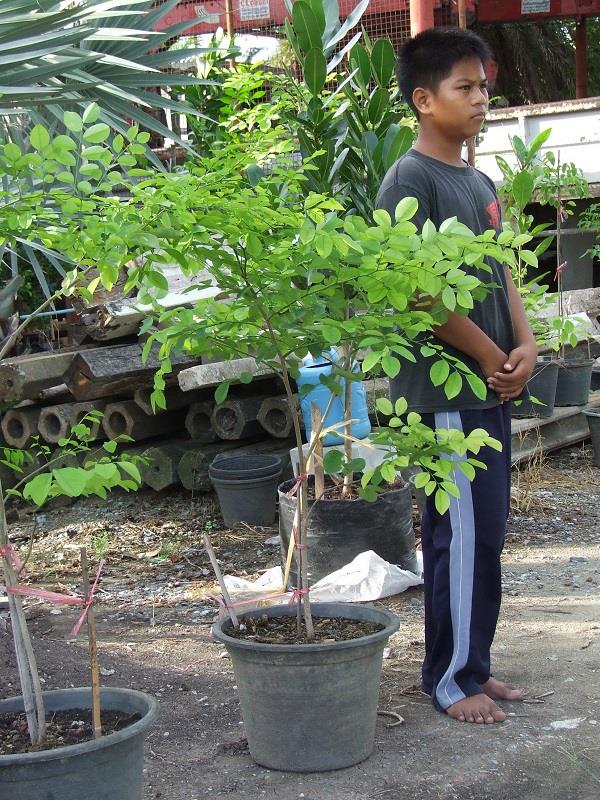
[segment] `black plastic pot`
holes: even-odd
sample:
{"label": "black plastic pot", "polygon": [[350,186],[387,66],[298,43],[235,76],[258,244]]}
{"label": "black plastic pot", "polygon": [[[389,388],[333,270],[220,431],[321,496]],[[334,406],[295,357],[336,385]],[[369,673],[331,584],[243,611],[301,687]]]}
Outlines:
{"label": "black plastic pot", "polygon": [[[38,752],[0,756],[0,797],[12,800],[143,800],[143,745],[148,728],[158,719],[159,709],[157,701],[149,695],[129,689],[101,688],[101,709],[141,715],[140,720],[117,732],[88,742]],[[44,692],[44,699],[47,712],[91,708],[91,688],[77,688]],[[24,711],[22,696],[0,701],[0,714]]]}
{"label": "black plastic pot", "polygon": [[281,460],[278,456],[269,454],[247,454],[232,456],[224,455],[216,457],[211,464],[209,471],[211,476],[227,480],[247,479],[263,477],[281,472],[282,466]]}
{"label": "black plastic pot", "polygon": [[[256,467],[250,466],[249,477],[244,478],[244,472],[238,464],[232,472],[234,478],[226,479],[221,477],[224,464],[231,459],[221,459],[215,467],[209,466],[209,476],[216,490],[224,522],[227,527],[234,527],[241,522],[259,526],[270,526],[275,522],[277,489],[282,473],[282,465],[279,459],[275,469],[270,465],[268,475],[252,475]],[[269,459],[275,458],[269,455]]]}
{"label": "black plastic pot", "polygon": [[583,412],[587,419],[590,431],[594,460],[594,464],[600,467],[600,408],[591,408],[589,409],[585,409]]}
{"label": "black plastic pot", "polygon": [[594,364],[594,360],[578,361],[564,361],[559,361],[559,367],[555,401],[555,406],[578,406],[587,404],[590,390],[592,370]]}
{"label": "black plastic pot", "polygon": [[[381,631],[358,639],[319,644],[276,645],[235,638],[228,635],[232,623],[227,619],[214,623],[213,637],[224,644],[232,660],[251,757],[259,764],[272,769],[302,772],[318,772],[348,767],[366,759],[373,751],[383,650],[388,639],[399,627],[399,619],[388,611],[368,606],[336,603],[318,604],[311,605],[315,617],[335,617],[379,623],[385,626]],[[294,612],[286,605],[257,610],[251,615],[272,617],[289,615]]]}
{"label": "black plastic pot", "polygon": [[[323,577],[351,562],[361,552],[372,550],[383,559],[412,572],[417,572],[417,564],[412,516],[412,501],[410,485],[406,484],[400,488],[395,488],[381,494],[374,503],[360,499],[352,500],[339,499],[311,501],[305,540],[309,550],[309,584],[313,584]],[[279,523],[282,563],[285,564],[297,502],[296,497],[287,494],[295,483],[289,480],[279,487]],[[293,568],[290,573],[290,581],[293,586],[298,586],[298,576]]]}
{"label": "black plastic pot", "polygon": [[[526,398],[518,405],[513,404],[512,417],[539,417],[544,418],[552,416],[554,409],[559,367],[557,360],[547,360],[539,360],[534,367],[533,373],[527,385],[530,397]],[[542,405],[531,402],[530,396],[535,397]]]}

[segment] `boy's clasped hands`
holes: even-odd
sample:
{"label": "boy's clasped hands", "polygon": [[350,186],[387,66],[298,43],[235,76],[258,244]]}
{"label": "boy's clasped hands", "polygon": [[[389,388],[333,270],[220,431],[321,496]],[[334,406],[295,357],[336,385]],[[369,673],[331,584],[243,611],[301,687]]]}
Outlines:
{"label": "boy's clasped hands", "polygon": [[494,391],[503,402],[515,399],[521,394],[530,376],[536,360],[537,352],[536,348],[527,344],[515,348],[507,356],[500,350],[502,363],[501,368],[489,372],[483,367],[488,387]]}

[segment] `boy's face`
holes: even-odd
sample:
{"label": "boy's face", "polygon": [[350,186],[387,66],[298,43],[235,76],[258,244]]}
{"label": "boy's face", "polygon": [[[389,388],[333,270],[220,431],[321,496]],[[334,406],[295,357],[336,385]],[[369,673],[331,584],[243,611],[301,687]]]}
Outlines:
{"label": "boy's face", "polygon": [[434,127],[445,138],[462,142],[478,133],[483,123],[488,104],[488,91],[486,75],[481,61],[474,56],[457,62],[448,76],[441,81],[435,91],[431,89],[417,88],[413,94],[413,99],[419,113],[420,123]]}

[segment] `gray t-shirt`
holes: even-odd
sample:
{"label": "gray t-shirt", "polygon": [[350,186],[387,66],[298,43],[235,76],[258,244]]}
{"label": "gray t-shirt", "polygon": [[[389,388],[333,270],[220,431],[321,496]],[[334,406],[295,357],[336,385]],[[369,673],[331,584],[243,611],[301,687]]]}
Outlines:
{"label": "gray t-shirt", "polygon": [[[406,196],[415,196],[420,204],[413,221],[420,229],[428,218],[438,227],[446,218],[455,217],[478,235],[489,229],[501,230],[501,211],[493,182],[485,175],[471,166],[460,167],[449,165],[411,149],[390,168],[384,178],[377,197],[377,207],[387,210],[393,218],[397,203]],[[421,356],[418,346],[412,350],[417,360],[414,364],[403,359],[399,375],[390,381],[390,391],[392,398],[405,395],[410,409],[419,412],[433,412],[493,407],[501,402],[495,392],[488,390],[486,401],[479,400],[465,380],[461,392],[451,400],[447,399],[442,386],[434,388],[429,376],[429,369],[434,359]],[[486,259],[493,273],[463,265],[462,269],[470,271],[484,282],[497,285],[469,313],[470,319],[492,339],[507,355],[515,346],[504,267],[493,259]],[[485,379],[476,361],[433,336],[436,344],[441,344],[446,352],[458,358],[483,380]]]}

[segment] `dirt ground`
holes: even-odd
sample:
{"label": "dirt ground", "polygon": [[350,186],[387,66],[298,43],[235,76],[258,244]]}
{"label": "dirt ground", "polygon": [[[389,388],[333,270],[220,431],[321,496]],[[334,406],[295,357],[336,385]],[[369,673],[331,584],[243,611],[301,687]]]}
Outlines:
{"label": "dirt ground", "polygon": [[[223,649],[209,638],[216,605],[206,596],[215,588],[207,557],[201,547],[201,532],[210,531],[223,571],[255,577],[278,561],[278,549],[265,543],[274,530],[223,530],[212,497],[192,498],[183,491],[116,496],[106,503],[90,500],[37,515],[32,556],[27,565],[30,578],[50,589],[78,590],[78,548],[84,543],[93,559],[106,551],[108,562],[101,585],[98,610],[101,670],[105,685],[128,686],[150,692],[159,698],[163,715],[147,740],[146,799],[183,800],[239,797],[248,800],[362,800],[378,798],[429,800],[596,800],[600,795],[600,470],[592,466],[589,449],[578,447],[564,450],[514,475],[515,502],[504,559],[504,604],[493,653],[494,674],[527,689],[527,702],[505,704],[507,722],[492,726],[461,725],[435,711],[417,687],[423,648],[423,591],[418,588],[380,602],[400,615],[401,623],[385,654],[379,709],[398,712],[406,721],[400,726],[387,728],[390,718],[379,717],[374,755],[358,766],[336,772],[303,775],[265,770],[252,762],[248,753],[231,664]],[[26,604],[46,688],[88,685],[86,636],[67,638],[77,612],[30,601]],[[0,605],[0,698],[16,694],[16,670],[5,606]],[[11,522],[12,537],[24,557],[33,525],[31,517],[20,517]]]}

